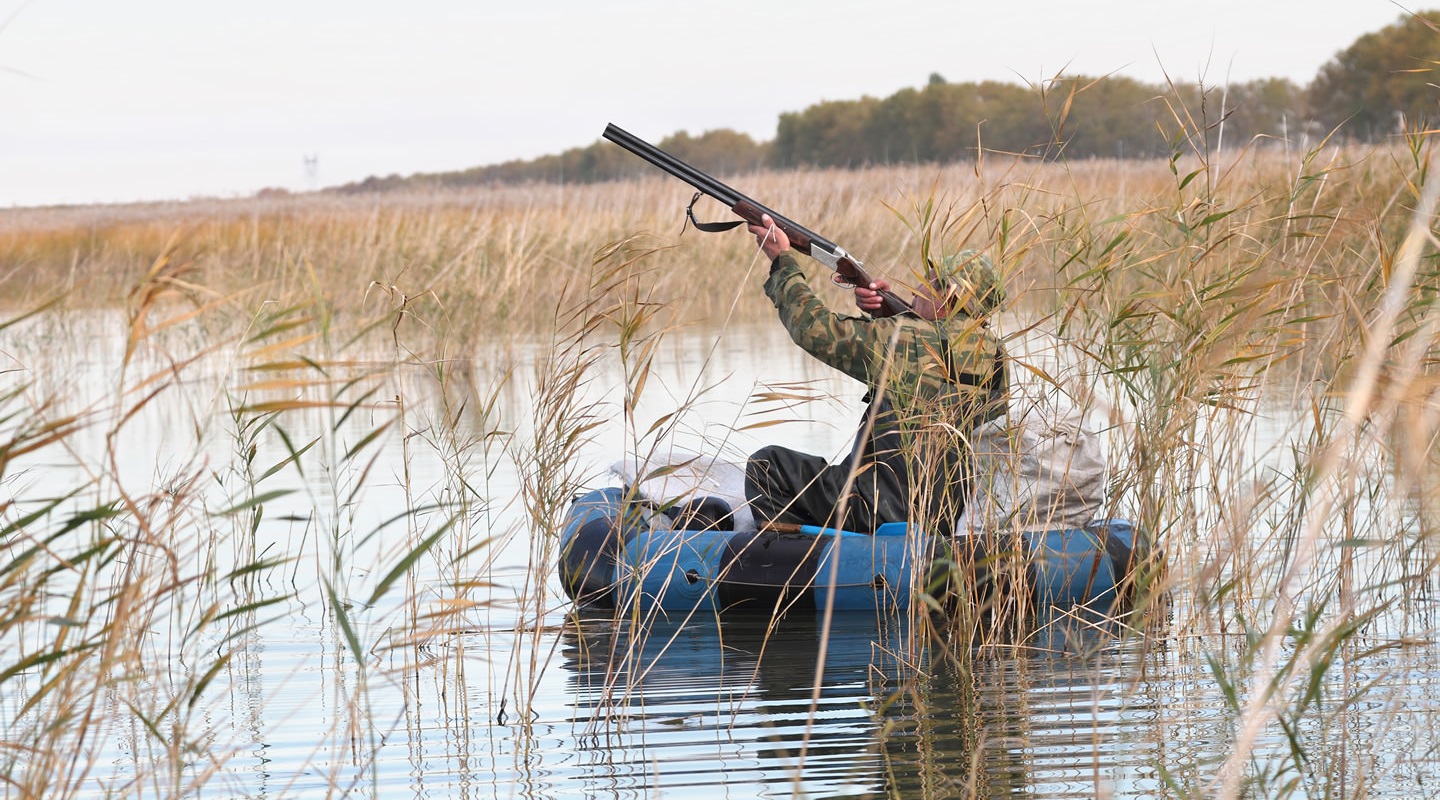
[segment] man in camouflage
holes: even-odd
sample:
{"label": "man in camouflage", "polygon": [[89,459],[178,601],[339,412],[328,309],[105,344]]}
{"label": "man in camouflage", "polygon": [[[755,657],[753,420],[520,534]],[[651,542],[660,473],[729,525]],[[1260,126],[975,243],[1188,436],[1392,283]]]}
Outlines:
{"label": "man in camouflage", "polygon": [[[765,289],[793,341],[812,356],[867,385],[867,407],[851,455],[837,464],[780,446],[767,446],[753,453],[746,466],[746,494],[758,519],[784,523],[814,524],[870,533],[886,522],[909,521],[935,533],[949,532],[963,510],[969,487],[966,439],[977,424],[1004,413],[1007,395],[1002,345],[987,326],[987,318],[1003,301],[1004,291],[985,257],[970,250],[931,262],[912,302],[912,311],[885,318],[843,315],[830,311],[812,290],[789,248],[788,237],[767,218],[749,228],[772,263]],[[868,313],[879,309],[886,282],[855,288],[857,306]]]}

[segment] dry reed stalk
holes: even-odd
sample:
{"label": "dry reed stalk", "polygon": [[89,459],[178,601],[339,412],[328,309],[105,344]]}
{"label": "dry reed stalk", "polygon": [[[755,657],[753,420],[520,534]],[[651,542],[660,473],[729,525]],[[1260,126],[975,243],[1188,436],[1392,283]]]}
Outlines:
{"label": "dry reed stalk", "polygon": [[[142,274],[126,325],[131,363],[111,404],[70,413],[30,384],[0,398],[0,486],[27,455],[60,451],[85,426],[120,427],[177,385],[216,340],[228,341],[247,378],[229,387],[237,452],[224,509],[202,498],[193,468],[175,468],[164,488],[128,486],[111,460],[77,488],[84,508],[10,500],[0,507],[8,564],[0,573],[0,599],[12,613],[0,633],[22,643],[0,667],[0,682],[18,686],[7,731],[33,765],[22,770],[12,749],[4,773],[32,793],[76,791],[96,767],[95,741],[128,720],[148,743],[130,793],[183,794],[224,766],[224,742],[210,748],[213,766],[182,775],[186,747],[201,747],[198,717],[268,611],[290,599],[266,593],[256,576],[301,566],[258,549],[255,534],[283,498],[266,481],[322,460],[337,472],[305,501],[304,536],[325,539],[315,567],[334,643],[357,682],[341,699],[357,710],[332,732],[374,770],[379,728],[365,704],[370,682],[390,680],[372,654],[400,650],[402,675],[424,668],[409,649],[484,624],[484,551],[492,539],[533,531],[491,531],[494,497],[473,477],[507,453],[525,465],[524,503],[535,537],[524,595],[528,648],[512,653],[509,695],[528,705],[547,662],[542,621],[558,607],[545,585],[555,561],[555,524],[579,481],[573,455],[593,422],[582,384],[599,357],[617,350],[625,375],[624,424],[637,451],[663,432],[635,418],[638,398],[653,391],[658,338],[693,320],[768,321],[771,309],[742,275],[755,256],[747,237],[677,237],[684,189],[661,177],[615,185],[507,188],[369,197],[313,197],[173,206],[0,212],[0,280],[11,303],[66,295],[69,309],[120,303]],[[758,174],[732,180],[745,191],[843,241],[881,274],[906,279],[926,234],[899,211],[938,198],[953,214],[944,247],[976,246],[997,254],[1022,319],[1040,322],[1087,364],[1065,377],[1105,425],[1115,466],[1111,510],[1133,517],[1162,541],[1171,569],[1146,576],[1143,604],[1171,593],[1185,598],[1165,632],[1188,654],[1213,659],[1216,683],[1232,696],[1237,758],[1229,767],[1198,766],[1182,789],[1218,784],[1232,796],[1279,779],[1240,756],[1274,720],[1333,722],[1363,694],[1347,692],[1340,712],[1320,711],[1299,679],[1370,652],[1365,625],[1390,604],[1414,602],[1434,571],[1435,410],[1433,301],[1440,291],[1430,260],[1400,246],[1427,184],[1424,138],[1377,153],[1318,148],[1294,163],[1279,152],[1183,153],[1166,162],[1035,163],[989,157],[983,165]],[[399,435],[405,464],[423,442],[447,463],[445,496],[430,502],[404,472],[404,526],[369,583],[357,577],[357,539],[343,514],[375,479],[380,445]],[[477,343],[524,342],[537,333],[561,351],[538,366],[533,442],[508,441],[499,424],[502,391],[474,365]],[[965,611],[934,634],[959,681],[975,680],[974,659],[1004,659],[1029,643],[988,624],[996,614],[1024,620],[1023,597]],[[137,632],[152,627],[181,630],[192,673],[158,691],[125,676],[159,674],[174,654],[150,650]],[[1364,508],[1393,501],[1414,491],[1429,515],[1418,529],[1354,554],[1385,518]],[[652,234],[645,263],[595,261],[595,242],[623,241],[638,230]],[[1266,443],[1257,421],[1280,398],[1304,398],[1303,418]],[[1292,447],[1295,462],[1287,475],[1255,467],[1257,449]],[[1326,534],[1320,491],[1334,492],[1346,539]],[[38,587],[62,588],[82,604],[50,616]],[[255,466],[248,460],[267,436],[285,439],[279,463]],[[415,565],[434,563],[450,583],[440,594],[412,579]],[[330,432],[292,442],[287,431],[308,413]],[[376,421],[354,442],[335,434],[343,422],[374,412]],[[1361,452],[1381,465],[1335,474],[1341,452]],[[95,687],[130,710],[118,720],[101,712]],[[177,546],[200,520],[219,542]],[[1281,778],[1320,757],[1299,744]],[[1300,574],[1315,580],[1312,608],[1294,597]],[[677,416],[694,408],[704,389],[679,393]],[[1374,646],[1437,637],[1424,626]],[[920,676],[885,699],[921,698]],[[1377,326],[1370,310],[1384,301],[1387,317]],[[43,725],[40,711],[77,727]],[[1311,789],[1326,787],[1324,775],[1306,773]]]}

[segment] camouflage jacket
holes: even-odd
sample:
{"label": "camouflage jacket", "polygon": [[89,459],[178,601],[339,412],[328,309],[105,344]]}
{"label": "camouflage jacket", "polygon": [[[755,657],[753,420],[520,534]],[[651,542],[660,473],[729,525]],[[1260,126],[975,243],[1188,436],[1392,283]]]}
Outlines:
{"label": "camouflage jacket", "polygon": [[978,424],[1003,414],[1008,396],[1001,343],[983,322],[961,314],[933,322],[908,313],[881,319],[835,313],[814,293],[792,254],[784,253],[777,258],[764,288],[792,340],[813,357],[867,385],[871,404],[854,447],[862,470],[883,466],[874,473],[894,475],[893,491],[903,496],[895,499],[911,508],[907,518],[933,531],[949,530],[963,510],[969,486],[968,439]]}
{"label": "camouflage jacket", "polygon": [[908,313],[879,319],[858,315],[841,315],[830,310],[809,285],[794,256],[786,252],[778,258],[764,289],[779,312],[779,318],[794,342],[817,359],[865,384],[872,393],[881,388],[899,413],[903,427],[939,421],[967,429],[1003,410],[1005,387],[1001,343],[981,321],[960,315],[933,322]]}

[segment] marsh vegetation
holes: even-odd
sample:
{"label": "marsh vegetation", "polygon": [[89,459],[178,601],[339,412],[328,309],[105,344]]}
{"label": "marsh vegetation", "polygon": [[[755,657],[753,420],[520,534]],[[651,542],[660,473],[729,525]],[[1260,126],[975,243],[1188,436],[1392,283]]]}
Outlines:
{"label": "marsh vegetation", "polygon": [[1418,133],[1380,149],[1212,151],[1198,132],[1166,160],[1039,163],[995,153],[971,165],[735,175],[734,185],[841,242],[876,271],[906,281],[921,238],[987,250],[1005,273],[1014,309],[1003,324],[1022,363],[1041,339],[1067,357],[1016,369],[1067,385],[1104,431],[1112,463],[1109,509],[1151,530],[1168,557],[1130,618],[1097,621],[1061,612],[992,631],[977,613],[946,619],[788,621],[771,635],[717,621],[682,628],[573,614],[553,581],[559,523],[570,498],[622,452],[651,452],[673,443],[733,455],[774,437],[841,451],[854,420],[852,389],[786,355],[758,286],[765,271],[747,237],[679,233],[686,189],[669,180],[122,207],[14,210],[0,214],[0,374],[0,775],[10,797],[392,794],[398,792],[625,795],[680,785],[742,783],[767,795],[988,796],[1027,786],[1043,796],[1408,796],[1437,782],[1435,676],[1437,345],[1436,194],[1431,137]]}

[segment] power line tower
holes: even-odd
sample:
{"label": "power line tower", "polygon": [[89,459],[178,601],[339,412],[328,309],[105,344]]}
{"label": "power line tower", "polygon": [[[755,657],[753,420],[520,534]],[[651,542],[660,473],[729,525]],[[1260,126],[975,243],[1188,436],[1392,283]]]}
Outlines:
{"label": "power line tower", "polygon": [[314,191],[318,189],[319,185],[318,160],[318,154],[305,154],[303,157],[306,180],[306,187],[308,191]]}

